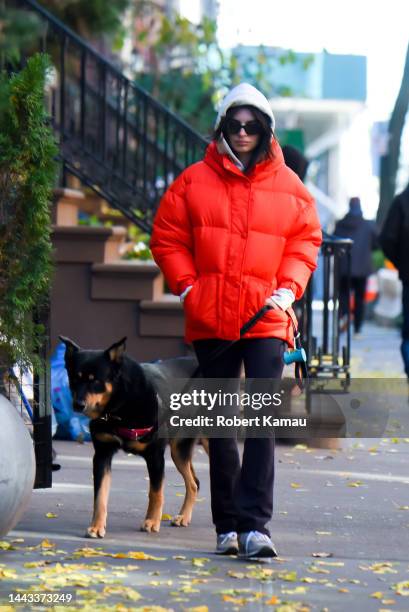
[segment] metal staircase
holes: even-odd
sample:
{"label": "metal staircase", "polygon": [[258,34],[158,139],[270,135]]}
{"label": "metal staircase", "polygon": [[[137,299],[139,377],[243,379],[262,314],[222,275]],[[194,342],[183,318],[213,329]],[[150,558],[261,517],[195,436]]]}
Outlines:
{"label": "metal staircase", "polygon": [[41,32],[34,50],[50,53],[55,68],[49,93],[52,121],[60,143],[60,158],[64,169],[78,178],[145,231],[150,232],[153,218],[159,199],[169,185],[184,168],[202,157],[208,141],[127,77],[117,68],[50,13],[33,0],[15,0],[12,5],[34,12],[40,20]]}

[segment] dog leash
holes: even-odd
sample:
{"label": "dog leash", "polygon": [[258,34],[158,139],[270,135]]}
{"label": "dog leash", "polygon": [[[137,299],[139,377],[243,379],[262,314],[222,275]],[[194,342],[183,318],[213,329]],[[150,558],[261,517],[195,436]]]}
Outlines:
{"label": "dog leash", "polygon": [[[231,341],[227,344],[216,348],[210,355],[203,366],[198,365],[190,377],[189,382],[182,391],[182,394],[187,388],[191,380],[197,378],[203,368],[222,355],[243,337],[268,311],[273,309],[273,306],[266,304],[257,312],[240,328],[240,338]],[[295,374],[301,389],[303,388],[303,378],[308,377],[305,352],[301,345],[301,336],[298,330],[298,324],[295,316],[292,312],[286,311],[286,313],[290,318],[294,332],[294,349],[285,352],[292,355],[293,360],[287,364],[295,363]],[[166,421],[171,409],[168,409],[161,420],[157,425],[156,430],[158,430]],[[299,356],[299,351],[301,351],[305,357],[304,363],[295,358]],[[137,438],[140,440],[151,433],[153,428],[148,432],[144,433]],[[284,360],[286,362],[285,353]]]}
{"label": "dog leash", "polygon": [[302,346],[301,341],[301,334],[298,328],[298,322],[292,309],[286,310],[286,312],[290,319],[293,329],[293,333],[294,341],[293,348],[284,352],[283,357],[284,363],[287,365],[295,364],[295,378],[297,379],[297,383],[301,390],[303,390],[305,385],[304,381],[308,381],[309,375],[308,377],[307,356],[305,350]]}

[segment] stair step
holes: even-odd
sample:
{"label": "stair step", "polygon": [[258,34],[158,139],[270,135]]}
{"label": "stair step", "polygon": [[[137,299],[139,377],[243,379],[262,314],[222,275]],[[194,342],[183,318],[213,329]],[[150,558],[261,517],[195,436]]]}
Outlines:
{"label": "stair step", "polygon": [[91,296],[93,300],[123,300],[127,301],[146,300],[157,300],[161,298],[163,294],[163,277],[157,265],[153,263],[133,260],[129,261],[118,261],[114,263],[100,263],[92,265]]}
{"label": "stair step", "polygon": [[139,304],[139,333],[141,337],[160,337],[173,337],[184,338],[184,314],[183,307],[178,297],[170,294],[163,294],[160,299],[154,300],[142,300]]}
{"label": "stair step", "polygon": [[77,226],[70,227],[66,226],[54,226],[52,230],[52,235],[53,245],[55,249],[54,257],[57,262],[64,263],[104,263],[105,257],[106,243],[113,233],[111,228],[99,227]]}
{"label": "stair step", "polygon": [[53,217],[53,221],[56,225],[68,227],[77,226],[78,222],[78,210],[81,206],[81,204],[86,199],[84,194],[81,190],[66,188],[58,188],[53,191],[54,200]]}
{"label": "stair step", "polygon": [[52,235],[53,245],[56,250],[54,256],[56,261],[68,263],[82,263],[86,262],[95,263],[109,263],[120,260],[120,251],[121,245],[124,244],[127,233],[126,229],[121,227],[112,227],[108,228],[104,227],[84,226],[58,226],[53,226]]}

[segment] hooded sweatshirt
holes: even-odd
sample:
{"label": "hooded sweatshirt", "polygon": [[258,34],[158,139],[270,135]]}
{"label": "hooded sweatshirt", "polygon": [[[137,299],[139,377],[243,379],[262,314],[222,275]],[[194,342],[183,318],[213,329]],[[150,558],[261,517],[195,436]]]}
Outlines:
{"label": "hooded sweatshirt", "polygon": [[[215,130],[219,127],[220,123],[230,108],[238,107],[243,105],[256,107],[264,113],[270,119],[272,132],[274,133],[275,125],[275,118],[270,105],[266,97],[252,85],[244,82],[233,88],[224,98],[220,106],[215,124]],[[270,298],[280,308],[285,311],[293,304],[295,297],[291,289],[278,287]],[[223,134],[218,141],[218,151],[222,154],[228,155],[235,165],[243,172],[245,171],[245,166],[235,154]],[[182,303],[192,287],[188,286],[180,297]]]}

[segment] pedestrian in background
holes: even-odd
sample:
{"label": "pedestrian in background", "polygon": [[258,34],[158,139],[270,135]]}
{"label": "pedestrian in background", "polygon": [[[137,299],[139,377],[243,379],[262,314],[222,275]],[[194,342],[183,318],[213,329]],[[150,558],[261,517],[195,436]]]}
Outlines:
{"label": "pedestrian in background", "polygon": [[391,205],[380,235],[379,241],[385,255],[397,269],[403,286],[402,295],[402,308],[403,314],[402,335],[401,352],[404,364],[405,372],[409,380],[409,183],[405,190],[394,198]]}
{"label": "pedestrian in background", "polygon": [[363,218],[360,197],[351,197],[349,203],[349,212],[335,224],[334,236],[353,240],[351,251],[351,276],[348,280],[347,257],[342,257],[340,261],[340,304],[341,330],[345,328],[349,302],[352,293],[354,300],[354,313],[353,322],[355,337],[359,337],[363,324],[365,312],[365,294],[368,277],[373,273],[372,252],[377,246],[377,229],[374,222]]}
{"label": "pedestrian in background", "polygon": [[[244,82],[230,91],[223,101],[217,118],[213,140],[207,149],[204,160],[189,167],[177,178],[163,197],[155,219],[151,243],[152,254],[174,293],[180,295],[184,305],[187,342],[192,342],[204,377],[238,379],[243,361],[246,378],[281,379],[283,369],[283,353],[287,345],[293,343],[293,327],[287,311],[295,300],[301,297],[316,263],[322,237],[319,221],[313,199],[296,174],[285,165],[281,148],[274,134],[275,121],[269,102],[262,93]],[[242,466],[236,438],[209,438],[209,449],[212,516],[217,535],[216,552],[220,554],[238,553],[243,557],[276,556],[267,523],[272,518],[274,471],[274,436],[245,439]],[[240,340],[240,328],[267,303],[272,307]],[[222,346],[227,348],[223,355],[209,362],[209,357]]]}

